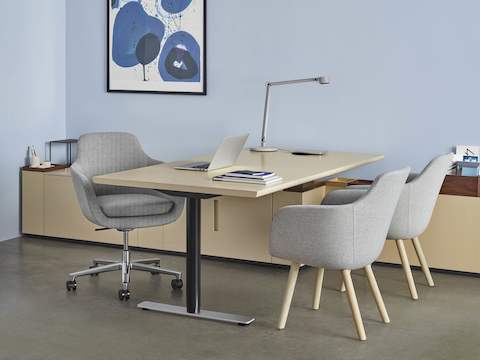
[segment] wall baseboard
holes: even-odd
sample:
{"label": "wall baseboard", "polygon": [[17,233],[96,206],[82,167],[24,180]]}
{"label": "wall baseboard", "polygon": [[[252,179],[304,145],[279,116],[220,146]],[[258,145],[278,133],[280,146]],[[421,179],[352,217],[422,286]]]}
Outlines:
{"label": "wall baseboard", "polygon": [[0,239],[0,242],[12,241],[13,240],[20,239],[21,237],[22,236],[17,236],[17,237],[6,239]]}

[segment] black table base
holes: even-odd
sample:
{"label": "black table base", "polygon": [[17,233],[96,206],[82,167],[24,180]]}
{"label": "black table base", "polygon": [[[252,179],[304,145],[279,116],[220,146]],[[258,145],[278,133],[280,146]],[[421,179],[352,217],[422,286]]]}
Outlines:
{"label": "black table base", "polygon": [[186,197],[187,201],[186,205],[187,217],[186,231],[187,237],[186,281],[186,307],[177,306],[149,301],[142,302],[137,305],[140,309],[157,311],[166,313],[206,319],[238,324],[241,325],[250,325],[256,318],[244,316],[205,310],[201,310],[201,200],[215,197],[215,195],[182,193],[176,192],[167,192],[173,195]]}

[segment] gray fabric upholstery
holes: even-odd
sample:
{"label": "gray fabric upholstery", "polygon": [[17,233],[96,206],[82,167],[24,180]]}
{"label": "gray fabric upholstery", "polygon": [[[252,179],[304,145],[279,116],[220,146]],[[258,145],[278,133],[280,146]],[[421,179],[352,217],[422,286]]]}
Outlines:
{"label": "gray fabric upholstery", "polygon": [[[406,184],[403,191],[396,209],[387,237],[392,240],[401,239],[408,239],[420,236],[425,230],[429,224],[438,195],[446,174],[453,160],[453,154],[447,154],[435,158],[430,162],[420,174],[412,174]],[[345,204],[355,201],[367,192],[368,188],[361,188],[358,186],[351,186],[344,190],[331,191],[324,199],[323,204]]]}
{"label": "gray fabric upholstery", "polygon": [[[366,184],[364,185],[347,185],[349,186],[345,189],[352,190],[367,190],[369,189],[371,185],[366,185]],[[419,176],[419,174],[417,173],[410,173],[407,179],[407,183]],[[343,188],[342,190],[344,190]]]}
{"label": "gray fabric upholstery", "polygon": [[328,193],[326,195],[322,202],[323,205],[339,205],[350,204],[367,194],[368,190],[370,189],[370,185],[367,187],[363,187],[366,185],[357,185],[360,187],[355,186],[351,186],[356,188],[351,190],[349,186],[347,189],[335,190]]}
{"label": "gray fabric upholstery", "polygon": [[[345,189],[352,190],[367,190],[369,189],[371,185],[347,185],[349,186]],[[344,190],[343,188],[342,190]]]}
{"label": "gray fabric upholstery", "polygon": [[143,216],[160,215],[168,213],[172,208],[174,204],[173,202],[158,196],[154,196],[145,194],[117,194],[113,195],[103,195],[97,197],[100,207],[106,216],[111,217],[128,217]]}
{"label": "gray fabric upholstery", "polygon": [[[70,169],[76,193],[82,212],[87,219],[96,224],[103,227],[121,230],[163,225],[173,222],[181,215],[186,199],[168,195],[154,190],[93,184],[92,177],[99,175],[158,164],[162,162],[149,158],[144,152],[135,136],[125,133],[117,133],[94,133],[81,136],[78,143],[77,159]],[[121,210],[119,204],[125,204],[134,198],[135,202]],[[159,200],[153,202],[153,197]],[[136,197],[131,197],[134,195],[143,195]],[[169,207],[169,211],[164,211]]]}
{"label": "gray fabric upholstery", "polygon": [[[84,175],[90,179],[97,175],[101,175],[111,173],[158,164],[163,162],[151,158],[145,154],[137,138],[133,135],[128,133],[114,132],[108,132],[106,133],[98,133],[86,134],[80,137],[78,145],[78,151],[76,163],[81,167]],[[92,183],[96,195],[110,195],[114,193],[133,193],[131,188],[120,187],[96,184]]]}
{"label": "gray fabric upholstery", "polygon": [[313,266],[331,269],[357,269],[372,263],[379,255],[382,250],[391,220],[410,169],[406,168],[384,174],[376,179],[369,191],[364,194],[355,202],[342,205],[330,205],[288,206],[279,210],[273,220],[270,247],[270,252],[274,256]]}

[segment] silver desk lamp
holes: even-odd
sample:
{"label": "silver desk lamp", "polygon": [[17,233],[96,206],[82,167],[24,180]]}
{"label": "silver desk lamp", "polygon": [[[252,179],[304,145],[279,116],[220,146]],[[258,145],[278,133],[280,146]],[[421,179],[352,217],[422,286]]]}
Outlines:
{"label": "silver desk lamp", "polygon": [[266,147],[266,136],[268,123],[269,113],[270,94],[270,90],[271,86],[296,84],[300,83],[313,82],[323,85],[329,84],[329,78],[321,76],[319,77],[300,79],[283,81],[269,82],[266,83],[266,90],[265,105],[263,119],[263,123],[261,141],[261,147],[251,148],[251,151],[262,152],[273,152],[279,149],[272,147]]}

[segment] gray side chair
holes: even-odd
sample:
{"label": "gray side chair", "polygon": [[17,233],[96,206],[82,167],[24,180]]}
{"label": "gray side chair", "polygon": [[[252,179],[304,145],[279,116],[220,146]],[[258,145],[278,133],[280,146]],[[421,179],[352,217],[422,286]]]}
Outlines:
{"label": "gray side chair", "polygon": [[[447,154],[433,158],[420,174],[410,174],[401,196],[391,223],[387,236],[388,240],[395,240],[412,298],[417,301],[418,295],[405,248],[404,239],[411,239],[426,279],[429,286],[434,287],[434,282],[420,242],[419,237],[426,229],[429,223],[445,176],[453,161],[453,154]],[[350,186],[343,190],[337,190],[329,193],[324,200],[324,204],[346,204],[354,201],[365,194],[369,187],[361,186]],[[344,283],[340,291],[345,289]]]}
{"label": "gray side chair", "polygon": [[95,259],[89,269],[68,274],[71,278],[66,282],[67,291],[74,291],[77,287],[76,278],[81,276],[94,275],[105,272],[121,270],[122,276],[122,283],[118,295],[120,300],[128,300],[130,296],[129,287],[131,270],[138,270],[148,272],[152,274],[165,274],[175,276],[170,285],[175,289],[182,288],[183,284],[181,272],[160,268],[160,259],[148,259],[132,261],[130,257],[128,233],[134,229],[159,226],[171,223],[178,219],[184,209],[185,198],[174,197],[154,190],[95,184],[92,180],[93,176],[154,165],[162,163],[151,158],[145,154],[137,138],[133,134],[119,133],[92,133],[81,136],[78,143],[78,150],[77,159],[71,167],[71,172],[76,193],[83,215],[93,223],[101,227],[99,230],[115,229],[123,233],[123,256],[121,261]]}
{"label": "gray side chair", "polygon": [[364,268],[382,318],[386,324],[390,321],[380,292],[372,270],[371,265],[381,253],[392,217],[410,169],[407,168],[390,172],[378,177],[369,190],[355,202],[343,205],[288,206],[279,210],[273,220],[270,244],[270,252],[274,256],[292,261],[284,300],[277,329],[284,329],[292,299],[300,265],[305,264],[318,268],[313,305],[314,310],[319,308],[324,269],[341,270],[346,285],[355,326],[360,340],[367,340],[351,276],[351,270]]}

